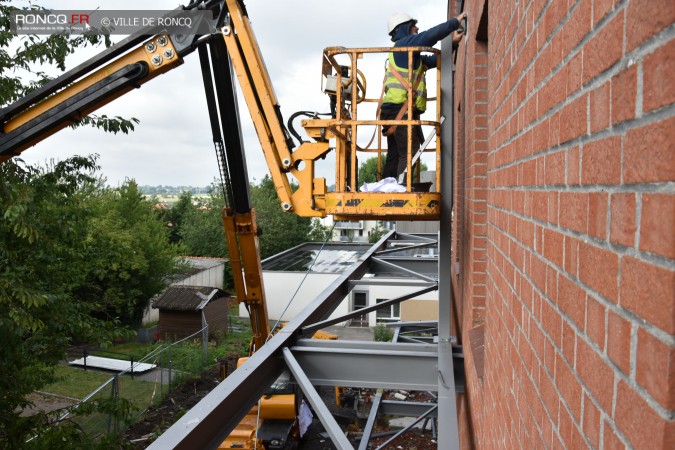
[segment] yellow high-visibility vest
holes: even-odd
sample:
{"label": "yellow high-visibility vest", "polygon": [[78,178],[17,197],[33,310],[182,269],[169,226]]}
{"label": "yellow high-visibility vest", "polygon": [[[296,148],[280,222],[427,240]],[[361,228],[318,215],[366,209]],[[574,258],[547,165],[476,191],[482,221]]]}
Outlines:
{"label": "yellow high-visibility vest", "polygon": [[[383,103],[403,104],[407,102],[408,82],[408,69],[402,68],[396,65],[393,51],[389,56],[389,62],[386,73],[385,86],[385,94],[383,98]],[[414,93],[414,104],[417,110],[423,113],[426,109],[427,95],[423,66],[420,62],[418,69],[413,69],[412,77]],[[397,77],[395,71],[401,76]]]}

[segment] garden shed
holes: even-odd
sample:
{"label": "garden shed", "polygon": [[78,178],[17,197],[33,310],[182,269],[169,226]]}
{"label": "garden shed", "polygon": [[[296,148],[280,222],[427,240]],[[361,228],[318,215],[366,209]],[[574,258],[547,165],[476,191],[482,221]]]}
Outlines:
{"label": "garden shed", "polygon": [[153,303],[154,308],[159,310],[158,332],[161,339],[170,340],[178,340],[196,333],[208,324],[208,331],[211,335],[218,330],[226,331],[228,326],[228,303],[229,295],[221,289],[211,287],[189,286],[169,286]]}

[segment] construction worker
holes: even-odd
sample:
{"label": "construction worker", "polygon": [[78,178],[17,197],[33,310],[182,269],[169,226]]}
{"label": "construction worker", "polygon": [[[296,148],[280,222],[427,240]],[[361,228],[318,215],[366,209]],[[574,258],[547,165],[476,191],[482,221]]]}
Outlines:
{"label": "construction worker", "polygon": [[[395,47],[407,47],[432,46],[455,31],[452,43],[458,43],[464,35],[457,31],[461,21],[467,16],[465,11],[458,16],[425,31],[419,32],[416,20],[406,13],[395,13],[388,20],[388,32]],[[404,52],[391,52],[389,56],[380,115],[380,120],[405,120],[408,116],[408,54]],[[407,126],[383,126],[383,133],[387,138],[388,148],[386,162],[383,172],[383,178],[390,177],[398,178],[407,168]],[[414,108],[412,115],[413,120],[419,120],[420,115],[426,110],[426,94],[425,73],[427,69],[438,67],[436,54],[422,55],[418,52],[413,55],[413,71],[412,78],[415,97],[413,102]],[[416,153],[424,139],[420,125],[413,128],[411,155]]]}

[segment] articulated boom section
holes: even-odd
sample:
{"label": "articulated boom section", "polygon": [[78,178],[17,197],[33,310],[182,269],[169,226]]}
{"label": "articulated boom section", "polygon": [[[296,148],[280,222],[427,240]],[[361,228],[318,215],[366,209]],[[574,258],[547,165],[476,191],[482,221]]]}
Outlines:
{"label": "articulated boom section", "polygon": [[270,329],[262,279],[262,270],[259,255],[258,229],[255,219],[255,214],[253,210],[247,214],[235,214],[231,208],[224,208],[221,214],[223,221],[236,295],[238,302],[246,305],[249,313],[253,336],[250,350],[251,354],[264,345],[270,335]]}
{"label": "articulated boom section", "polygon": [[[331,100],[333,112],[331,119],[305,119],[302,123],[307,135],[316,142],[304,142],[295,150],[281,119],[280,109],[247,16],[237,0],[226,0],[230,20],[222,29],[222,34],[250,112],[283,209],[305,217],[322,217],[331,214],[338,220],[385,219],[438,220],[440,215],[440,192],[429,192],[429,186],[440,187],[440,137],[441,123],[440,108],[437,108],[435,120],[416,120],[412,117],[398,120],[379,120],[376,113],[381,95],[369,99],[366,94],[366,77],[356,63],[366,56],[379,56],[379,61],[385,60],[390,48],[361,49],[329,48],[324,51],[322,73],[325,92]],[[381,128],[387,124],[408,127],[408,135],[420,140],[414,130],[421,127],[427,134],[419,154],[408,138],[408,167],[400,182],[402,192],[363,192],[359,190],[357,170],[360,155],[364,157],[377,156],[380,174],[382,167],[382,157],[386,150],[382,147]],[[315,176],[315,163],[335,150],[335,190],[328,192],[326,180]],[[434,152],[435,179],[420,183],[420,156],[423,152]],[[395,50],[407,53],[410,62],[415,51],[439,52],[431,48],[410,47]],[[296,192],[292,191],[289,175],[300,185]],[[435,97],[428,100],[440,99],[440,70]],[[408,110],[412,110],[413,94],[409,92]],[[382,76],[383,70],[378,65],[376,79]],[[415,85],[409,81],[410,92]],[[370,148],[376,135],[376,145]],[[435,137],[435,145],[429,146]]]}

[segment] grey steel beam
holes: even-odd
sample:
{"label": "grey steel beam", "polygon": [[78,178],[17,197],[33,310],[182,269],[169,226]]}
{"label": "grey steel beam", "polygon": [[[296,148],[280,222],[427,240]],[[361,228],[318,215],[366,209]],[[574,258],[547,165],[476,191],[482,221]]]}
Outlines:
{"label": "grey steel beam", "polygon": [[311,341],[304,339],[291,349],[294,355],[313,384],[318,385],[414,390],[423,391],[437,389],[437,354],[435,345],[406,344],[362,341]]}
{"label": "grey steel beam", "polygon": [[384,255],[399,252],[406,250],[418,248],[425,248],[432,247],[437,245],[437,241],[435,240],[428,240],[430,241],[418,244],[413,244],[406,246],[398,246],[384,250],[378,251],[375,256],[381,257]]}
{"label": "grey steel beam", "polygon": [[[382,257],[375,257],[377,261],[385,261],[398,267],[402,268],[409,273],[402,273],[405,275],[412,276],[419,278],[420,273],[421,274],[432,277],[436,277],[438,272],[438,259],[435,257],[424,257],[396,256],[389,255]],[[385,273],[399,273],[401,271],[391,267],[381,266],[375,265],[372,269],[372,273],[376,274]]]}
{"label": "grey steel beam", "polygon": [[[435,402],[411,402],[405,401],[383,400],[379,409],[379,413],[383,415],[389,415],[403,417],[417,417],[423,414],[436,404]],[[428,415],[431,417],[437,417],[437,411],[434,411]]]}
{"label": "grey steel beam", "polygon": [[416,287],[423,287],[427,285],[427,283],[418,280],[402,279],[393,279],[389,278],[385,279],[381,278],[368,278],[360,280],[351,280],[349,284],[353,287],[362,286],[386,286],[409,287],[407,286]]}
{"label": "grey steel beam", "polygon": [[235,371],[152,443],[149,449],[162,450],[170,448],[190,450],[197,448],[202,449],[216,449],[229,434],[285,368],[281,349],[292,344],[299,334],[300,328],[304,325],[322,320],[331,314],[351,289],[349,280],[360,278],[368,271],[372,254],[383,246],[387,239],[391,237],[393,230],[374,245],[293,319],[239,368]]}
{"label": "grey steel beam", "polygon": [[428,340],[426,341],[421,339],[409,337],[407,336],[400,335],[398,336],[398,340],[399,342],[418,343],[432,343]]}
{"label": "grey steel beam", "polygon": [[451,338],[452,295],[451,276],[449,267],[452,260],[451,249],[452,217],[453,188],[454,116],[455,107],[453,93],[454,85],[452,37],[441,40],[442,51],[440,65],[443,76],[441,80],[441,98],[439,102],[442,115],[449,119],[441,131],[441,164],[442,170],[440,191],[442,192],[439,237],[439,265],[438,269],[439,283],[439,321],[438,388],[439,430],[438,449],[459,449],[459,436],[457,416],[453,361]]}
{"label": "grey steel beam", "polygon": [[398,342],[399,340],[399,338],[400,328],[395,328],[394,331],[394,333],[392,337],[392,342]]}
{"label": "grey steel beam", "polygon": [[378,389],[372,403],[367,422],[363,430],[363,433],[359,445],[358,450],[366,450],[374,427],[375,421],[379,412],[379,406],[381,402],[383,393],[383,389]]}
{"label": "grey steel beam", "polygon": [[[427,233],[418,234],[410,233],[405,233],[397,232],[395,238],[395,242],[408,241],[412,241],[417,242],[421,241],[426,242],[436,242],[436,237],[431,234]],[[427,237],[432,236],[434,237]]]}
{"label": "grey steel beam", "polygon": [[431,321],[404,321],[396,322],[393,326],[399,327],[404,331],[411,329],[423,328],[428,329],[433,329],[437,331],[438,327],[438,321],[433,320]]}
{"label": "grey steel beam", "polygon": [[[321,347],[318,340],[303,340],[303,327],[325,320],[339,305],[354,286],[354,282],[368,272],[373,272],[375,264],[372,254],[386,247],[388,240],[397,238],[392,230],[374,245],[293,319],[243,365],[176,422],[148,448],[156,450],[168,448],[187,449],[199,448],[206,449],[216,448],[234,428],[285,368],[283,347],[291,347],[303,371],[310,380],[316,375],[317,384],[414,390],[436,390],[439,384],[436,378],[438,359],[437,346],[428,344],[399,344],[350,341],[340,341],[340,347],[325,345]],[[322,373],[317,366],[328,367],[328,374]],[[370,366],[372,369],[363,369],[355,374],[353,369]],[[393,345],[399,348],[395,349],[387,347]],[[301,345],[293,347],[296,341]]]}
{"label": "grey steel beam", "polygon": [[437,290],[437,284],[432,284],[421,289],[380,303],[356,310],[346,314],[331,319],[318,322],[302,328],[303,334],[310,335],[320,329],[339,323],[343,322],[354,317],[360,316],[390,305],[397,304],[428,292]]}
{"label": "grey steel beam", "polygon": [[426,417],[430,415],[431,413],[436,411],[438,407],[437,405],[434,405],[430,408],[412,423],[398,432],[378,447],[376,450],[379,450],[384,448],[400,436],[409,430]]}
{"label": "grey steel beam", "polygon": [[[378,258],[373,257],[372,260],[371,273],[380,273],[384,272],[389,273],[396,273],[431,282],[437,281],[434,277],[430,277],[423,275],[419,272],[414,271],[403,266],[403,264],[413,265],[415,266],[426,265],[421,257],[419,261],[408,260],[402,261],[398,261],[395,263]],[[438,262],[434,259],[433,263],[437,266]],[[436,269],[433,273],[439,273]]]}
{"label": "grey steel beam", "polygon": [[287,347],[283,349],[284,359],[293,376],[313,408],[318,417],[331,438],[332,442],[340,449],[349,450],[353,450],[353,447],[347,438],[339,425],[335,420],[318,393],[290,351]]}

